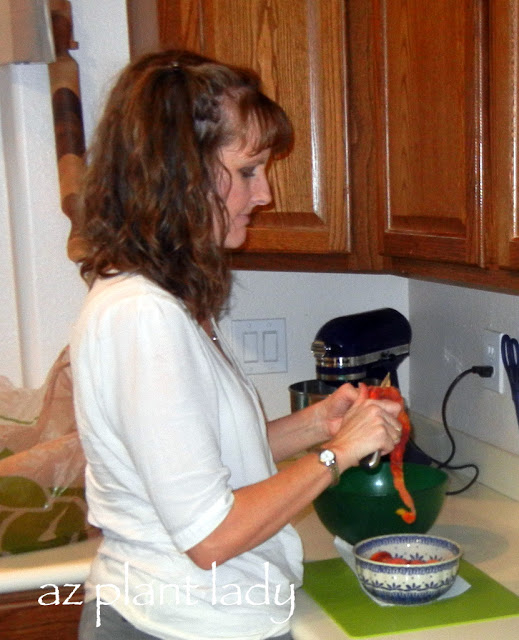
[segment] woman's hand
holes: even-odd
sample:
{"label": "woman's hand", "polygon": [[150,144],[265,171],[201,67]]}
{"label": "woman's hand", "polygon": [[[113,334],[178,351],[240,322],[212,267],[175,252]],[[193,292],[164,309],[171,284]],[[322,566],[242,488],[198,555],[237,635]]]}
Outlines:
{"label": "woman's hand", "polygon": [[348,383],[341,386],[331,394],[321,401],[313,405],[314,415],[314,423],[316,428],[316,432],[322,433],[322,440],[328,440],[334,436],[339,430],[346,412],[350,409],[359,396],[359,390]]}
{"label": "woman's hand", "polygon": [[[357,389],[347,382],[323,400],[282,418],[269,422],[267,426],[269,442],[275,462],[279,462],[296,454],[324,443],[328,446],[345,427],[346,431],[340,438],[346,437],[352,427],[357,425],[358,436],[363,440],[367,437],[374,438],[371,429],[378,429],[378,436],[375,440],[380,440],[382,435],[380,429],[384,418],[387,423],[396,428],[399,424],[396,420],[400,407],[398,403],[386,400],[372,400],[367,398],[368,393],[365,385],[361,383]],[[366,431],[360,427],[360,420],[364,420],[372,427]],[[368,455],[377,450],[383,450],[383,446],[376,446],[363,455]],[[370,423],[378,421],[378,428]],[[348,438],[354,439],[353,432]],[[358,463],[352,462],[348,466]]]}
{"label": "woman's hand", "polygon": [[335,434],[325,445],[335,452],[339,467],[341,472],[350,467],[358,465],[362,458],[379,450],[384,455],[390,452],[399,441],[402,428],[398,419],[401,408],[399,403],[387,400],[373,400],[368,398],[368,389],[364,384],[360,384],[356,398],[344,415],[338,429]]}
{"label": "woman's hand", "polygon": [[359,395],[358,390],[349,384],[344,384],[325,399],[281,418],[271,421],[267,425],[269,444],[275,461],[278,462],[329,440],[337,433],[341,426],[344,415],[353,404]]}

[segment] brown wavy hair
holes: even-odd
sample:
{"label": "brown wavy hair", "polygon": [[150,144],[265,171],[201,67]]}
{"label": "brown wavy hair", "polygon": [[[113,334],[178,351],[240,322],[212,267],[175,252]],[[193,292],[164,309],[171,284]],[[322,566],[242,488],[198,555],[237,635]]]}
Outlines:
{"label": "brown wavy hair", "polygon": [[251,129],[257,132],[253,144],[255,153],[270,148],[275,156],[287,152],[292,144],[292,128],[284,110],[261,92],[259,77],[250,70],[221,64],[208,58],[185,51],[168,51],[145,55],[124,69],[110,94],[90,148],[82,196],[83,218],[82,235],[88,247],[86,254],[80,261],[82,277],[90,284],[96,277],[107,277],[120,272],[141,274],[182,300],[195,318],[200,321],[221,313],[229,292],[230,278],[223,246],[225,234],[217,241],[214,231],[215,215],[218,229],[228,229],[228,217],[225,205],[217,190],[217,175],[221,167],[218,156],[221,147],[237,139],[247,144]]}

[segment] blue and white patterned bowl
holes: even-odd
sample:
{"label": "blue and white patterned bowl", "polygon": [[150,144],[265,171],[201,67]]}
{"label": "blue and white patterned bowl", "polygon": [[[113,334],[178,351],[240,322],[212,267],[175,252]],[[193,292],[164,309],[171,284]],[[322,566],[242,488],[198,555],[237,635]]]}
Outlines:
{"label": "blue and white patterned bowl", "polygon": [[[454,583],[459,567],[459,563],[462,551],[458,544],[448,539],[432,535],[412,534],[396,534],[379,536],[361,541],[353,547],[357,576],[363,588],[375,598],[385,603],[403,605],[413,605],[429,603],[448,591]],[[423,561],[435,560],[435,562],[423,564],[391,564],[370,560],[373,554],[384,550],[397,558],[404,558],[408,560]]]}

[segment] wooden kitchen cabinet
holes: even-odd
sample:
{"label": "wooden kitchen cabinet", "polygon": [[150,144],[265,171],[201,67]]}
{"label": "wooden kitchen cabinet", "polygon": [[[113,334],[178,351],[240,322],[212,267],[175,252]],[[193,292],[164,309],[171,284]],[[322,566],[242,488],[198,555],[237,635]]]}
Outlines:
{"label": "wooden kitchen cabinet", "polygon": [[436,0],[432,3],[421,0],[351,0],[346,4],[353,24],[366,23],[366,34],[362,48],[352,50],[352,74],[362,74],[371,88],[371,113],[362,112],[363,128],[371,128],[365,143],[370,145],[375,179],[365,183],[365,188],[372,191],[381,235],[381,250],[386,256],[422,259],[443,262],[482,265],[482,229],[489,205],[485,188],[485,170],[487,161],[486,122],[487,87],[485,63],[487,48],[485,3],[475,0]]}
{"label": "wooden kitchen cabinet", "polygon": [[348,164],[347,80],[346,12],[344,0],[196,0],[157,0],[161,47],[186,48],[228,62],[253,68],[261,75],[266,93],[286,108],[295,128],[295,145],[291,155],[273,164],[270,175],[273,192],[273,205],[255,214],[245,247],[233,256],[233,266],[277,268],[321,269],[333,264],[338,269],[381,267],[381,260],[376,249],[377,237],[376,228],[363,220],[360,231],[353,229],[350,176]]}
{"label": "wooden kitchen cabinet", "polygon": [[[346,1],[350,41],[355,37],[362,47],[350,47],[349,76],[363,79],[350,87],[351,123],[365,132],[358,146],[350,146],[350,166],[359,168],[358,158],[366,157],[363,193],[376,211],[381,251],[390,272],[519,292],[518,138],[519,28],[519,0],[439,0],[431,4],[418,0],[350,0]],[[354,108],[359,95],[365,94],[361,109]],[[354,190],[352,216],[357,215]]]}
{"label": "wooden kitchen cabinet", "polygon": [[496,223],[489,234],[492,244],[489,248],[489,253],[496,264],[500,267],[519,271],[519,166],[519,132],[518,128],[519,108],[519,0],[497,0],[490,3],[490,20],[493,27],[490,51],[490,73],[492,80],[492,87],[490,111],[491,142],[493,203],[496,214]]}
{"label": "wooden kitchen cabinet", "polygon": [[7,640],[45,640],[53,638],[60,640],[77,640],[78,626],[82,608],[81,604],[84,596],[83,590],[61,586],[59,590],[59,604],[47,604],[55,600],[48,597],[42,600],[45,604],[40,604],[39,600],[46,591],[41,589],[19,592],[0,594],[0,638]]}

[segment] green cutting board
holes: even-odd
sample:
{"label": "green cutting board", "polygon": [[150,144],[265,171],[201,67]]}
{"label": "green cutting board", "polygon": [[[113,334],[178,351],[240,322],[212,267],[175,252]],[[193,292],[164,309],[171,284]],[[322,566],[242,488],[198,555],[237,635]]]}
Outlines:
{"label": "green cutting board", "polygon": [[461,561],[459,573],[471,586],[467,591],[457,596],[419,606],[381,606],[372,601],[362,590],[354,573],[340,558],[306,563],[305,568],[303,588],[339,626],[351,636],[360,638],[451,625],[455,625],[511,616],[519,616],[519,597],[466,561]]}

